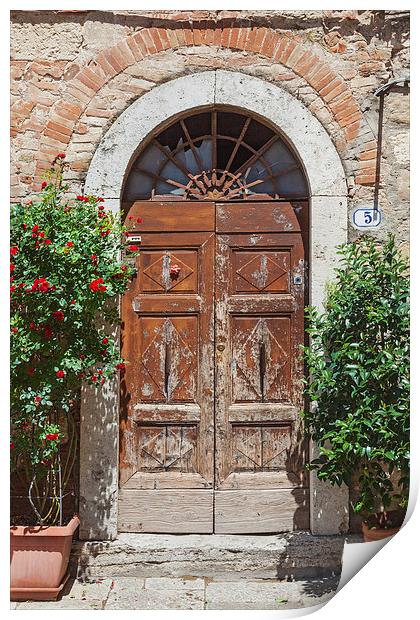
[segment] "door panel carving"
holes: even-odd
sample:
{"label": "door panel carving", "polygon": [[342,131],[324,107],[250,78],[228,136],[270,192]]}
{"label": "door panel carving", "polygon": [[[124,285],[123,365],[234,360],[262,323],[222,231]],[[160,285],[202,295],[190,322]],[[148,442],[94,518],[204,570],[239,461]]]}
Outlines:
{"label": "door panel carving", "polygon": [[177,471],[189,473],[192,472],[197,472],[197,426],[167,425],[162,426],[139,426],[137,432],[138,445],[137,449],[138,459],[138,471],[147,471],[162,472]]}
{"label": "door panel carving", "polygon": [[232,430],[232,471],[238,472],[243,471],[251,471],[256,472],[286,470],[288,453],[291,447],[291,426],[259,426],[233,425]]}
{"label": "door panel carving", "polygon": [[234,287],[235,293],[248,293],[276,292],[281,293],[288,292],[290,284],[290,255],[286,252],[278,252],[271,250],[250,252],[238,250],[233,253],[235,265]]}
{"label": "door panel carving", "polygon": [[237,316],[232,318],[232,371],[231,375],[232,391],[232,402],[273,402],[277,401],[290,402],[291,365],[290,360],[290,317],[261,317]]}
{"label": "door panel carving", "polygon": [[195,402],[196,398],[197,374],[197,340],[198,336],[197,321],[196,316],[186,317],[140,317],[139,326],[143,336],[141,340],[139,374],[134,384],[140,388],[140,399],[145,402]]}
{"label": "door panel carving", "polygon": [[191,251],[180,251],[172,252],[168,251],[163,251],[146,252],[142,253],[140,260],[143,275],[145,276],[142,280],[142,292],[159,292],[166,293],[170,292],[197,293],[197,252]]}

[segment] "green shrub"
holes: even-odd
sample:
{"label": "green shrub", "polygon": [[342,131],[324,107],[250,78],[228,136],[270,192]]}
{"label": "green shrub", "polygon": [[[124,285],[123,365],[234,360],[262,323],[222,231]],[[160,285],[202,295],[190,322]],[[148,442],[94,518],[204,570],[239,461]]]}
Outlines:
{"label": "green shrub", "polygon": [[[66,198],[67,187],[62,185],[63,156],[59,154],[37,201],[25,205],[19,204],[12,207],[11,218],[11,449],[12,469],[28,487],[28,496],[39,522],[55,522],[60,511],[59,500],[50,502],[47,498],[61,494],[69,479],[76,454],[76,431],[73,416],[74,407],[81,384],[85,382],[101,388],[105,381],[125,366],[120,356],[119,344],[108,335],[105,326],[118,323],[117,309],[108,302],[125,291],[134,272],[133,267],[118,259],[127,244],[119,214],[115,216],[104,207],[102,198],[93,196],[79,196],[75,199]],[[64,469],[60,462],[60,444],[66,439],[69,452]]]}
{"label": "green shrub", "polygon": [[353,509],[365,516],[384,511],[397,501],[402,508],[407,505],[409,474],[409,286],[407,271],[407,262],[396,249],[394,238],[390,235],[383,247],[378,247],[372,238],[364,237],[353,243],[340,246],[341,266],[337,271],[337,280],[329,287],[324,314],[312,307],[307,309],[308,331],[311,338],[311,345],[303,349],[308,372],[305,393],[309,402],[303,414],[307,431],[320,448],[319,458],[313,460],[309,467],[316,470],[319,478],[338,485],[351,483],[356,475],[360,495]]}

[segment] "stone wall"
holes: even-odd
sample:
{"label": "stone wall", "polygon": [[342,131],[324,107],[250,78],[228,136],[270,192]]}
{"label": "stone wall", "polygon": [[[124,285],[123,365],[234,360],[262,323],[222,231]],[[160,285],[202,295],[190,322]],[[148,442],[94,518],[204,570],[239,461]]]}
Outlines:
{"label": "stone wall", "polygon": [[[42,176],[56,154],[65,150],[69,166],[66,175],[72,191],[80,193],[94,152],[107,129],[132,102],[157,85],[182,75],[220,68],[243,72],[277,84],[301,100],[323,125],[333,140],[346,171],[349,193],[349,215],[355,207],[372,205],[374,191],[378,101],[373,91],[388,80],[407,76],[409,71],[409,15],[407,11],[165,11],[158,12],[121,11],[14,11],[12,15],[11,55],[12,151],[12,201],[26,200],[40,184]],[[406,246],[408,239],[408,132],[409,120],[408,95],[395,92],[386,96],[380,203],[384,216],[384,225],[374,233],[382,239],[388,229],[396,233],[400,244]],[[360,234],[350,227],[350,239]]]}

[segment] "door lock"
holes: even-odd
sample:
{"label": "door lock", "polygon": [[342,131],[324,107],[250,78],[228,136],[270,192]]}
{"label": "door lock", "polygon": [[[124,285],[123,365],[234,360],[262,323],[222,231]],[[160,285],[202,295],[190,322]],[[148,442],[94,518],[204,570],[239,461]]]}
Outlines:
{"label": "door lock", "polygon": [[221,344],[220,344],[218,345],[217,346],[217,350],[221,352],[225,350],[225,345]]}

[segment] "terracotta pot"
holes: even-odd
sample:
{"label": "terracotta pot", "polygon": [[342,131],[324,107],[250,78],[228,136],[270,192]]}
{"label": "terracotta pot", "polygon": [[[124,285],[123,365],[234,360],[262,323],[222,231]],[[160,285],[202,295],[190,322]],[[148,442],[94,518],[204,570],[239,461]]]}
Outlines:
{"label": "terracotta pot", "polygon": [[55,600],[68,578],[67,570],[71,548],[73,535],[80,523],[78,516],[74,516],[66,526],[15,526],[10,528],[11,540],[10,548],[11,580],[11,600]]}
{"label": "terracotta pot", "polygon": [[384,539],[385,538],[390,537],[394,535],[399,531],[399,527],[384,529],[386,528],[369,529],[366,523],[362,521],[362,529],[364,542],[372,542]]}

